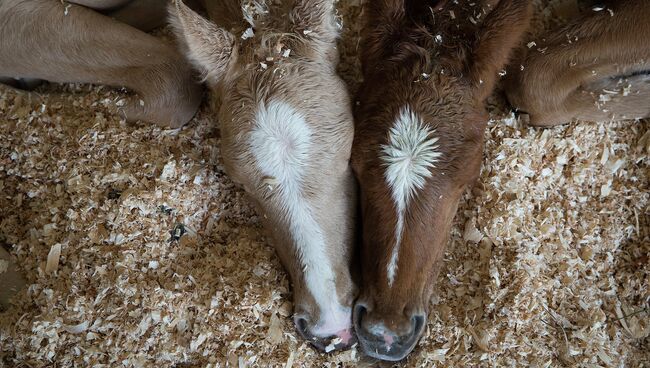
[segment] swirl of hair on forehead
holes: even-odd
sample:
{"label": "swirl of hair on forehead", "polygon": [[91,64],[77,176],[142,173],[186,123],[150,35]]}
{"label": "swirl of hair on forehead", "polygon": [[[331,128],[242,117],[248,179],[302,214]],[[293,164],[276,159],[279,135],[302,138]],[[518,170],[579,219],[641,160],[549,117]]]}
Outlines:
{"label": "swirl of hair on forehead", "polygon": [[407,106],[402,108],[394,124],[389,131],[388,144],[381,146],[381,159],[386,167],[384,175],[397,210],[397,222],[395,232],[395,242],[387,268],[389,287],[393,284],[397,267],[399,249],[404,226],[404,216],[409,202],[414,196],[416,192],[424,187],[427,178],[432,176],[431,170],[442,153],[438,151],[438,138],[432,135],[436,132],[424,124],[420,117]]}

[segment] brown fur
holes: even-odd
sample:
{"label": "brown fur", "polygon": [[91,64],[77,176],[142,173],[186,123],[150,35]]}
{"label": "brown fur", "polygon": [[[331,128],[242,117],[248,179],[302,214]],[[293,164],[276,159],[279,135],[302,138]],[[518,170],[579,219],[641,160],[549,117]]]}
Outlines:
{"label": "brown fur", "polygon": [[[355,310],[355,325],[361,345],[368,354],[382,359],[400,360],[413,348],[422,331],[433,286],[458,202],[464,188],[475,180],[480,168],[484,129],[487,119],[483,100],[491,93],[499,72],[507,61],[511,49],[515,47],[527,26],[530,13],[529,0],[502,0],[490,11],[489,3],[472,6],[465,2],[428,2],[379,0],[369,3],[366,32],[363,49],[364,81],[358,96],[359,106],[355,113],[357,129],[353,146],[352,164],[360,184],[363,224],[362,266],[363,270],[362,292]],[[385,167],[380,159],[380,145],[386,144],[388,132],[400,108],[408,104],[435,133],[441,156],[424,188],[416,194],[407,208],[395,282],[390,288],[387,283],[387,266],[393,246],[397,215],[384,175]],[[392,346],[371,332],[375,326],[383,326],[396,340]],[[477,26],[469,20],[470,16],[476,21]],[[435,41],[438,34],[443,42]]]}
{"label": "brown fur", "polygon": [[[299,261],[300,251],[291,235],[286,206],[278,192],[283,189],[267,184],[275,178],[268,178],[258,169],[249,143],[256,124],[254,116],[261,106],[277,100],[288,103],[304,117],[312,132],[313,151],[302,165],[307,174],[301,190],[325,236],[329,261],[334,265],[336,290],[332,290],[332,298],[351,309],[356,291],[350,275],[356,195],[354,179],[348,164],[353,135],[353,122],[349,96],[344,85],[335,72],[338,56],[335,48],[336,32],[333,16],[333,2],[325,0],[302,0],[269,6],[269,14],[254,17],[255,36],[243,41],[240,36],[250,24],[243,22],[239,0],[233,0],[211,5],[207,12],[215,17],[210,22],[192,11],[180,1],[176,1],[172,13],[177,33],[184,42],[189,57],[203,74],[219,106],[216,118],[221,124],[222,150],[226,170],[235,181],[242,184],[257,206],[267,230],[273,237],[277,252],[293,281],[295,313],[298,330],[311,339],[310,330],[320,318],[321,312],[306,286],[305,273]],[[315,345],[323,349],[326,342],[315,339]],[[301,318],[307,322],[306,330],[298,324]],[[282,55],[286,49],[292,50],[287,58]]]}
{"label": "brown fur", "polygon": [[[534,38],[536,44],[533,48],[522,47],[521,56],[511,64],[505,88],[509,100],[515,108],[530,115],[530,121],[532,125],[547,126],[576,120],[599,121],[641,118],[650,116],[650,36],[650,3],[643,0],[602,1],[607,9],[597,12],[588,8],[570,17],[570,23],[558,29],[552,29]],[[609,97],[609,101],[602,101],[601,94]],[[618,94],[609,94],[603,90],[618,92]],[[628,88],[626,97],[622,91]]]}
{"label": "brown fur", "polygon": [[[142,120],[175,127],[181,126],[190,120],[198,108],[201,98],[201,90],[183,57],[171,46],[127,24],[147,29],[160,25],[164,18],[164,2],[147,0],[82,0],[72,1],[86,6],[64,3],[54,0],[5,0],[0,3],[0,77],[42,79],[54,82],[75,82],[104,84],[117,87],[126,87],[137,94],[123,101],[115,107],[115,111],[130,121]],[[88,7],[104,11],[115,20]]]}

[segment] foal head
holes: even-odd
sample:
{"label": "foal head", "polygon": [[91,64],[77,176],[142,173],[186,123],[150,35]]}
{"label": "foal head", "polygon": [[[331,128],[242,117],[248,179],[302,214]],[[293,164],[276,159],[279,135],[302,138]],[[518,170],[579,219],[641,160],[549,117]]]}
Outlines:
{"label": "foal head", "polygon": [[266,229],[272,236],[280,259],[290,274],[294,288],[294,321],[298,331],[318,348],[328,350],[345,347],[352,343],[351,310],[356,291],[350,275],[356,196],[355,183],[348,161],[354,132],[350,101],[346,88],[335,72],[337,59],[336,44],[337,31],[333,14],[333,2],[326,0],[300,0],[267,6],[264,1],[247,2],[251,7],[242,18],[242,3],[236,0],[212,3],[215,20],[222,19],[219,25],[203,18],[183,4],[181,0],[176,0],[172,13],[177,30],[191,58],[204,75],[220,105],[216,119],[220,122],[224,165],[231,178],[242,185],[256,204]]}
{"label": "foal head", "polygon": [[428,305],[461,193],[478,177],[482,158],[483,136],[487,120],[484,100],[491,92],[510,51],[517,43],[527,24],[530,11],[528,1],[503,0],[494,8],[468,2],[442,1],[430,7],[415,1],[379,0],[370,3],[363,51],[364,83],[359,93],[355,116],[357,124],[352,155],[352,165],[360,185],[363,229],[362,262],[362,291],[354,310],[354,323],[361,346],[370,355],[385,360],[401,360],[413,349],[425,327]]}

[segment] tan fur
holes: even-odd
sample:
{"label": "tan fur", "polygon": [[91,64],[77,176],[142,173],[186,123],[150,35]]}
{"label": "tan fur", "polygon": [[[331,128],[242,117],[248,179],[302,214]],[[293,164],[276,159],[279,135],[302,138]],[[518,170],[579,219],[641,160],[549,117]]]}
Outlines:
{"label": "tan fur", "polygon": [[[363,222],[362,275],[361,293],[354,312],[355,326],[361,346],[367,354],[381,359],[400,360],[412,350],[424,329],[428,305],[459,199],[465,187],[473,183],[479,172],[483,145],[483,134],[487,119],[484,100],[491,92],[512,48],[516,46],[527,26],[531,8],[528,0],[500,0],[499,5],[450,1],[424,3],[416,1],[392,0],[378,0],[369,3],[363,51],[364,81],[358,96],[359,105],[355,113],[357,128],[353,147],[352,164],[360,184]],[[392,287],[387,281],[387,265],[393,249],[397,219],[395,205],[391,198],[391,191],[385,179],[386,165],[381,161],[380,147],[386,144],[389,130],[401,108],[408,105],[435,134],[441,155],[431,170],[431,176],[417,193],[407,208],[396,273]]]}
{"label": "tan fur", "polygon": [[[185,124],[195,113],[201,100],[201,90],[183,57],[171,46],[154,37],[117,20],[113,19],[87,7],[53,0],[5,0],[0,3],[0,77],[42,79],[54,82],[76,82],[104,84],[117,87],[125,87],[137,94],[114,107],[116,111],[130,121],[142,120],[175,127]],[[147,0],[79,0],[71,2],[96,8],[134,25],[149,28],[160,24],[163,17],[164,3]],[[158,21],[146,21],[159,17]]]}
{"label": "tan fur", "polygon": [[[333,2],[324,0],[305,0],[269,6],[269,14],[250,15],[255,24],[255,36],[242,41],[241,35],[251,24],[242,20],[240,1],[233,0],[211,5],[207,12],[215,15],[215,22],[208,21],[192,11],[180,1],[176,1],[171,13],[179,37],[185,42],[188,56],[203,74],[220,106],[215,120],[220,122],[224,163],[228,173],[238,183],[242,184],[257,206],[267,230],[272,236],[278,255],[293,280],[295,315],[308,319],[307,331],[300,331],[310,338],[309,330],[319,318],[321,313],[306,287],[298,251],[289,231],[290,226],[285,209],[272,178],[265,177],[257,167],[249,144],[257,110],[272,101],[282,101],[292,106],[304,117],[312,132],[312,140],[316,143],[307,161],[301,165],[306,172],[302,192],[325,236],[329,261],[333,263],[336,285],[331,297],[351,308],[355,295],[355,288],[350,276],[356,197],[354,179],[348,163],[353,135],[353,123],[349,96],[343,83],[335,73],[337,55],[335,47],[336,31],[333,18]],[[315,346],[324,349],[324,344],[315,339]],[[287,48],[291,50],[288,57],[283,56]]]}
{"label": "tan fur", "polygon": [[536,45],[532,48],[522,47],[521,57],[512,63],[505,88],[509,100],[515,108],[530,115],[530,121],[532,125],[547,126],[576,120],[601,121],[641,118],[650,116],[650,43],[647,38],[650,33],[650,3],[643,0],[600,1],[606,8],[596,13],[589,7],[572,16],[568,24],[558,29],[551,29],[535,38]]}

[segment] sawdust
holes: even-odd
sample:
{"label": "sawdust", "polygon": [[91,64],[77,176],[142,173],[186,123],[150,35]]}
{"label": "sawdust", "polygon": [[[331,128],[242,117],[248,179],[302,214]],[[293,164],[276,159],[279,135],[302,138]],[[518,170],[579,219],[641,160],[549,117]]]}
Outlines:
{"label": "sawdust", "polygon": [[[120,94],[105,87],[68,85],[41,87],[41,99],[2,87],[0,96],[0,245],[8,249],[28,281],[28,289],[19,294],[10,310],[0,315],[0,365],[15,367],[76,366],[174,367],[225,366],[391,366],[365,358],[357,349],[330,355],[318,354],[297,336],[290,319],[292,307],[289,282],[243,193],[222,173],[219,132],[206,106],[188,126],[180,130],[128,125],[106,112]],[[478,185],[466,194],[456,217],[424,337],[404,366],[577,366],[638,367],[650,365],[650,261],[649,187],[650,121],[571,124],[550,129],[530,129],[506,112],[497,98],[491,106],[493,118],[487,130],[484,163]],[[339,6],[343,27],[341,72],[353,90],[359,84],[358,41],[362,3],[344,0]]]}

